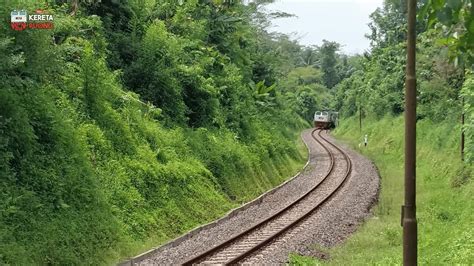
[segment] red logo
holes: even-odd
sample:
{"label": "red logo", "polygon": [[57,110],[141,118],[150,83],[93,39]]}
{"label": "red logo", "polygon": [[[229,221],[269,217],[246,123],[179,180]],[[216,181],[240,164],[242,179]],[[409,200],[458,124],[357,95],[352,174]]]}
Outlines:
{"label": "red logo", "polygon": [[12,29],[18,31],[22,31],[26,29],[27,27],[27,23],[25,22],[11,22],[10,24]]}

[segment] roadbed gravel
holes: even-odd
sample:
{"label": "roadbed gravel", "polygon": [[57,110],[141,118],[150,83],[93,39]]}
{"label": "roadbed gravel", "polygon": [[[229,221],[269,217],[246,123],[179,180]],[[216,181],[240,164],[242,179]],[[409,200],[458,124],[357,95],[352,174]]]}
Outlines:
{"label": "roadbed gravel", "polygon": [[[329,159],[327,153],[311,136],[312,129],[308,129],[302,132],[301,136],[309,151],[308,162],[303,170],[290,180],[253,201],[231,212],[224,217],[214,222],[196,229],[160,247],[156,248],[120,264],[122,265],[174,265],[181,264],[187,259],[212,247],[238,233],[250,227],[286,206],[306,192],[323,178],[329,167]],[[353,163],[353,171],[348,181],[337,196],[328,202],[317,212],[299,226],[277,239],[278,245],[271,245],[267,248],[262,249],[245,262],[252,264],[283,264],[287,261],[289,253],[294,252],[306,255],[315,255],[310,246],[316,244],[327,247],[331,247],[345,239],[356,230],[358,225],[370,215],[370,209],[377,200],[380,183],[378,172],[372,162],[343,145],[339,145],[347,152]],[[321,253],[318,257],[325,258],[326,254]]]}
{"label": "roadbed gravel", "polygon": [[346,152],[352,161],[353,167],[351,175],[349,179],[342,189],[335,196],[313,215],[299,226],[291,230],[278,239],[273,243],[255,253],[252,257],[246,259],[243,263],[248,265],[275,264],[283,264],[287,263],[289,254],[292,253],[319,258],[324,260],[329,259],[329,255],[320,250],[313,248],[316,246],[327,248],[333,247],[341,243],[349,237],[367,218],[371,216],[371,210],[378,199],[380,188],[380,179],[378,171],[376,167],[371,161],[330,136],[322,134],[324,137],[336,144]]}

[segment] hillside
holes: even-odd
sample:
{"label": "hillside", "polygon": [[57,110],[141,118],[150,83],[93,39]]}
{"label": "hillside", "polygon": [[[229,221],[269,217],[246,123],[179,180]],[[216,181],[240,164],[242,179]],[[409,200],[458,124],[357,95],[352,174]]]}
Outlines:
{"label": "hillside", "polygon": [[[401,159],[401,132],[388,130],[395,124],[400,128],[404,111],[405,23],[401,1],[389,0],[371,16],[371,50],[361,55],[344,55],[338,42],[324,40],[320,46],[303,46],[289,36],[269,31],[270,20],[291,16],[283,12],[268,12],[263,8],[274,0],[244,1],[210,0],[169,1],[163,0],[102,1],[56,0],[52,1],[13,0],[2,2],[0,30],[0,264],[89,264],[94,265],[111,264],[161,244],[195,227],[220,217],[231,209],[278,185],[298,171],[306,161],[306,151],[299,138],[301,130],[310,127],[315,110],[337,110],[343,122],[335,134],[355,144],[358,140],[356,119],[363,119],[363,130],[370,130],[371,146],[364,153],[381,165],[383,179],[399,174]],[[440,253],[447,245],[458,245],[460,251],[448,253],[459,258],[458,263],[473,263],[464,243],[472,243],[472,218],[463,211],[470,207],[474,153],[474,47],[474,12],[470,1],[428,1],[420,6],[418,26],[418,116],[422,190],[422,218],[434,223],[432,237],[422,236],[423,253],[433,247]],[[380,233],[377,226],[385,227],[390,262],[396,262],[399,245],[395,222],[400,194],[382,195],[379,212],[391,212],[378,222],[369,222],[363,231],[370,235]],[[24,10],[31,14],[47,14],[54,17],[52,29],[22,28],[11,25],[14,10]],[[455,225],[467,234],[443,240],[443,226]],[[464,162],[458,154],[461,130],[465,134]],[[457,205],[452,209],[440,199],[452,199]],[[437,253],[433,258],[448,262],[448,257]],[[462,112],[466,118],[464,126],[457,123]],[[382,191],[387,191],[391,183],[382,183]],[[384,258],[376,258],[369,262],[379,263]]]}
{"label": "hillside", "polygon": [[[295,173],[306,160],[303,147],[297,148],[298,130],[308,125],[294,113],[279,111],[287,109],[287,103],[269,87],[278,78],[276,66],[284,59],[283,55],[273,56],[271,47],[280,44],[264,34],[260,40],[251,38],[262,29],[251,22],[250,14],[256,14],[255,7],[231,6],[224,4],[201,4],[197,1],[190,1],[183,5],[174,4],[147,6],[152,2],[123,4],[85,4],[72,14],[68,5],[54,4],[45,10],[54,15],[55,30],[38,30],[12,31],[6,22],[0,25],[0,132],[0,262],[11,264],[103,264],[144,251],[201,224],[216,218],[238,204],[252,199]],[[0,13],[5,17],[20,4],[13,1],[0,7]],[[21,7],[28,10],[46,7],[31,0]],[[273,62],[262,62],[264,57],[274,57]]]}

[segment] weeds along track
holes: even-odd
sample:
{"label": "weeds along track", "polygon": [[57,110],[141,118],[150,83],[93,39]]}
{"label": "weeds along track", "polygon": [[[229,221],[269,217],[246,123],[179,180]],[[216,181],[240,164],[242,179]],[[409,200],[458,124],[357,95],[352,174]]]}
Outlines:
{"label": "weeds along track", "polygon": [[352,170],[352,163],[348,155],[341,149],[321,135],[322,130],[313,130],[311,134],[314,139],[321,145],[328,154],[330,161],[330,166],[324,178],[314,185],[311,189],[296,200],[273,215],[265,219],[248,229],[238,234],[200,254],[199,254],[184,262],[183,265],[206,264],[237,264],[247,258],[263,247],[269,245],[280,236],[289,230],[296,227],[335,195],[342,187],[350,175]]}

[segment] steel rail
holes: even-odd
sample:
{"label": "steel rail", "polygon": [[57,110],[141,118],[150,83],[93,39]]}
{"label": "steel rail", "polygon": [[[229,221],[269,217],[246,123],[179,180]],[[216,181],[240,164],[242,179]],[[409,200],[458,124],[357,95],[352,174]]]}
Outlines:
{"label": "steel rail", "polygon": [[317,129],[314,129],[311,134],[314,139],[326,150],[330,157],[330,166],[324,178],[313,187],[313,188],[290,204],[273,215],[264,219],[246,230],[231,237],[225,241],[204,252],[199,254],[184,262],[183,265],[191,265],[196,263],[202,260],[206,257],[227,246],[236,240],[253,231],[265,224],[273,220],[282,214],[312,193],[315,189],[321,185],[332,172],[334,168],[334,158],[332,154],[314,135],[314,134]]}
{"label": "steel rail", "polygon": [[[333,172],[335,163],[335,159],[333,153],[319,140],[315,136],[316,128],[311,134],[314,139],[326,150],[330,158],[330,166],[324,178],[321,180],[307,192],[290,204],[276,213],[256,224],[250,228],[236,235],[206,251],[200,254],[195,256],[183,263],[183,265],[192,265],[200,262],[204,260],[208,257],[229,246],[233,243],[268,223],[278,218],[297,204],[301,202],[317,189]],[[233,258],[225,262],[227,264],[234,264],[241,260],[270,242],[271,241],[302,221],[331,198],[345,182],[351,171],[351,163],[349,157],[339,148],[321,136],[321,129],[318,133],[319,137],[342,153],[347,164],[347,169],[343,181],[338,185],[336,189],[332,192],[318,204],[310,210],[286,226],[257,244]]]}
{"label": "steel rail", "polygon": [[228,265],[235,264],[240,261],[247,257],[259,249],[272,241],[290,229],[296,226],[300,223],[307,218],[323,205],[336,194],[343,185],[352,171],[352,164],[348,156],[338,147],[320,135],[322,130],[318,132],[319,137],[335,148],[344,155],[344,158],[347,163],[347,168],[342,182],[340,182],[338,186],[327,196],[310,210],[306,213],[295,220],[290,224],[285,227],[278,232],[262,241],[254,247],[242,253],[238,256],[225,263]]}

